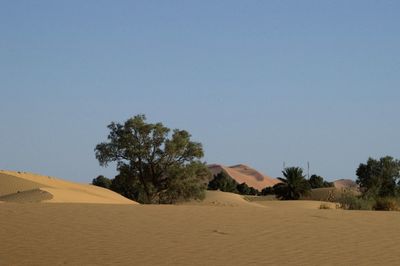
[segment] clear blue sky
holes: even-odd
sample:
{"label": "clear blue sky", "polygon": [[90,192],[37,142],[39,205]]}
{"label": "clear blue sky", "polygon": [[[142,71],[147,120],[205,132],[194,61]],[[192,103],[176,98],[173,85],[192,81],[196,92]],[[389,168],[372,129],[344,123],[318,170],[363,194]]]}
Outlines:
{"label": "clear blue sky", "polygon": [[357,166],[368,158],[389,155],[400,158],[400,49],[400,1],[390,1],[151,1],[10,1],[0,1],[0,169],[31,171],[86,183],[99,174],[114,176],[114,168],[101,168],[96,161],[93,150],[96,144],[106,139],[108,124],[112,121],[122,122],[134,114],[145,113],[150,122],[162,122],[169,127],[189,130],[195,140],[203,143],[207,162],[227,164],[246,163],[272,176],[279,176],[283,164],[305,167],[309,160],[312,171],[329,179],[354,178]]}

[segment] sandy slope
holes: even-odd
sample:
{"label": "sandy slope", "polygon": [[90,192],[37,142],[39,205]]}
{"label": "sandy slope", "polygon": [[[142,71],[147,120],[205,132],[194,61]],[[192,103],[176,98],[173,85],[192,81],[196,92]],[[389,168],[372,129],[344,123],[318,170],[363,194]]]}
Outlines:
{"label": "sandy slope", "polygon": [[0,201],[31,202],[38,202],[42,201],[64,203],[99,203],[122,204],[134,204],[136,203],[118,194],[106,189],[90,185],[76,183],[62,180],[57,178],[29,173],[23,172],[6,171],[0,170]]}
{"label": "sandy slope", "polygon": [[263,208],[247,205],[233,207],[204,205],[196,206],[146,205],[72,204],[22,204],[8,203],[0,204],[0,265],[186,265],[377,265],[397,265],[400,260],[398,249],[400,242],[400,212],[379,212],[331,210],[318,210],[316,202],[300,201],[294,202],[266,201]]}
{"label": "sandy slope", "polygon": [[[184,205],[192,205],[213,206],[220,206],[231,207],[244,206],[255,205],[255,203],[250,202],[247,200],[242,196],[238,194],[231,193],[218,191],[206,191],[206,196],[204,200],[200,201],[192,201],[184,203],[181,204]],[[257,205],[256,203],[256,206],[261,207]]]}
{"label": "sandy slope", "polygon": [[208,166],[213,175],[217,174],[223,171],[239,183],[245,183],[249,186],[257,189],[261,191],[263,188],[272,186],[279,182],[279,180],[267,176],[248,166],[241,164],[229,167],[217,164],[213,164]]}
{"label": "sandy slope", "polygon": [[[400,212],[343,211],[334,209],[319,210],[320,201],[271,201],[249,202],[239,195],[209,190],[205,202],[192,202],[185,205],[94,204],[80,203],[59,203],[84,201],[92,203],[96,200],[102,203],[128,203],[111,192],[99,188],[31,174],[2,171],[0,175],[0,192],[13,200],[0,204],[0,265],[178,265],[367,265],[397,265],[400,260],[398,249],[400,242]],[[19,204],[10,202],[39,196],[44,197],[53,196],[49,205],[45,199],[41,203],[29,204]]]}

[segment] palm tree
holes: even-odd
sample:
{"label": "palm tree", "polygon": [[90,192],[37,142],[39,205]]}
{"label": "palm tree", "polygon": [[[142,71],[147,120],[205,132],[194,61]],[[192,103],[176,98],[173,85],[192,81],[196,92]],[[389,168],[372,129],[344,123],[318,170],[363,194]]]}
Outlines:
{"label": "palm tree", "polygon": [[277,184],[273,187],[276,197],[283,200],[299,200],[300,196],[308,194],[311,189],[309,183],[305,178],[303,174],[303,170],[299,167],[289,167],[284,169],[282,173],[285,178],[277,178],[282,182]]}

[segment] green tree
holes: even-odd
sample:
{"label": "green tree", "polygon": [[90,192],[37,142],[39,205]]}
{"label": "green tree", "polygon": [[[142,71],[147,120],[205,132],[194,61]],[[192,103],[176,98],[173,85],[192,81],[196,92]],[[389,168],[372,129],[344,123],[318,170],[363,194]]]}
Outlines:
{"label": "green tree", "polygon": [[265,187],[265,188],[261,190],[260,194],[264,196],[269,195],[273,195],[274,193],[273,187]]}
{"label": "green tree", "polygon": [[250,195],[252,191],[251,190],[249,186],[245,183],[244,182],[238,185],[237,186],[237,191],[240,193],[238,194],[245,195]]}
{"label": "green tree", "polygon": [[111,180],[107,178],[102,175],[99,175],[99,176],[93,179],[92,182],[93,185],[105,188],[110,189],[112,181]]}
{"label": "green tree", "polygon": [[371,158],[368,159],[366,164],[360,164],[356,172],[358,177],[356,181],[359,185],[362,190],[364,197],[391,197],[395,196],[399,194],[400,166],[400,161],[388,156],[381,158],[378,160]]}
{"label": "green tree", "polygon": [[317,175],[312,175],[309,180],[310,185],[312,189],[316,188],[320,188],[324,187],[324,181],[322,177]]}
{"label": "green tree", "polygon": [[303,174],[303,170],[298,167],[287,167],[282,173],[285,178],[277,178],[282,182],[274,185],[273,189],[277,198],[284,200],[297,200],[303,195],[307,195],[311,189],[309,183]]}
{"label": "green tree", "polygon": [[191,136],[187,131],[175,129],[170,135],[170,130],[161,123],[146,123],[145,115],[137,115],[121,124],[113,122],[108,127],[110,131],[107,142],[99,143],[95,149],[96,156],[101,166],[106,166],[111,162],[117,162],[117,169],[120,173],[117,181],[111,186],[117,191],[123,191],[124,195],[143,203],[171,203],[192,198],[199,199],[203,198],[210,174],[205,164],[199,160],[204,156],[201,143],[191,141]]}
{"label": "green tree", "polygon": [[220,190],[225,192],[229,192],[238,193],[237,188],[238,183],[232,178],[224,172],[223,171],[216,175],[215,174],[213,179],[209,182],[208,187],[209,190]]}
{"label": "green tree", "polygon": [[331,182],[326,181],[320,176],[313,174],[308,181],[312,189],[319,188],[329,187],[333,187],[333,183]]}

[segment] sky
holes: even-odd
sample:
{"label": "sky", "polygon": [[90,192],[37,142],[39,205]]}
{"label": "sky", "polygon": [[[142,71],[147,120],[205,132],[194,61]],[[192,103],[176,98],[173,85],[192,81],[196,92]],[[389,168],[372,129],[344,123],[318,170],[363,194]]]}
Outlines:
{"label": "sky", "polygon": [[106,126],[112,121],[122,122],[137,114],[145,114],[149,122],[161,122],[168,127],[189,130],[193,140],[203,143],[206,162],[228,165],[243,163],[273,177],[281,176],[282,165],[306,167],[310,162],[310,173],[323,176],[327,179],[356,178],[355,172],[359,164],[371,157],[377,158],[387,155],[400,158],[400,125],[399,121],[400,85],[400,1],[296,1],[148,1],[38,1],[0,0],[0,169],[27,171],[88,183],[100,173],[113,178],[116,166],[100,167],[94,155],[95,144],[105,141],[108,133]]}

